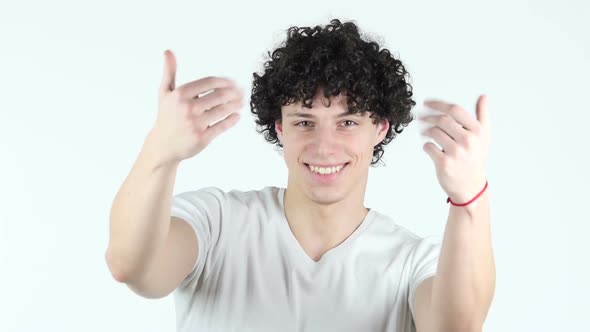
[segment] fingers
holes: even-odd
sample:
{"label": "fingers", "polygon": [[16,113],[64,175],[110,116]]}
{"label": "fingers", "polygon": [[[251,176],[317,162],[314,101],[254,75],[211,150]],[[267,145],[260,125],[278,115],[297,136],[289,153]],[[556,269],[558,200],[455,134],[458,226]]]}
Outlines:
{"label": "fingers", "polygon": [[184,84],[177,89],[179,94],[180,98],[185,100],[192,99],[210,90],[235,86],[235,83],[231,80],[226,78],[210,76],[194,81]]}
{"label": "fingers", "polygon": [[234,87],[229,88],[223,88],[217,89],[210,93],[198,99],[193,102],[193,110],[192,112],[194,115],[198,115],[207,110],[210,110],[219,105],[222,105],[234,101],[242,101],[243,95],[241,91]]}
{"label": "fingers", "polygon": [[174,54],[169,50],[164,51],[164,70],[160,89],[162,93],[173,91],[175,88],[176,64],[176,60]]}
{"label": "fingers", "polygon": [[435,163],[439,164],[441,159],[444,157],[444,152],[439,149],[434,143],[428,142],[423,145],[423,149],[430,157]]}
{"label": "fingers", "polygon": [[208,125],[213,123],[218,120],[226,118],[230,114],[240,110],[242,106],[242,100],[238,99],[224,104],[219,105],[203,113],[204,121]]}
{"label": "fingers", "polygon": [[456,144],[454,140],[446,133],[442,129],[438,127],[432,127],[422,132],[423,136],[431,137],[442,149],[442,151],[453,154],[456,148]]}
{"label": "fingers", "polygon": [[467,133],[467,131],[458,123],[448,115],[432,115],[428,116],[423,116],[418,119],[437,127],[440,127],[448,135],[456,141],[463,140]]}
{"label": "fingers", "polygon": [[450,116],[454,119],[465,128],[468,130],[475,130],[478,128],[479,124],[477,120],[467,112],[459,106],[455,104],[452,104],[437,100],[429,100],[424,102],[425,105],[435,110],[440,111]]}
{"label": "fingers", "polygon": [[235,125],[239,121],[240,117],[240,113],[233,113],[233,114],[209,127],[203,135],[205,139],[209,142],[215,138],[219,135]]}

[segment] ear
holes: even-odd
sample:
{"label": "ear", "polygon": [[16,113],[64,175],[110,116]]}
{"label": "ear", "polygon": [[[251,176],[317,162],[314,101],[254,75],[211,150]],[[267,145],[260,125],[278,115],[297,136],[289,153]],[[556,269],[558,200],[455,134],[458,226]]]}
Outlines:
{"label": "ear", "polygon": [[376,139],[374,143],[374,146],[382,142],[386,135],[389,129],[390,125],[388,120],[386,119],[382,119],[377,125],[377,134]]}
{"label": "ear", "polygon": [[275,121],[275,127],[277,134],[277,136],[279,140],[281,143],[282,145],[283,137],[283,132],[282,123],[281,119],[279,119]]}

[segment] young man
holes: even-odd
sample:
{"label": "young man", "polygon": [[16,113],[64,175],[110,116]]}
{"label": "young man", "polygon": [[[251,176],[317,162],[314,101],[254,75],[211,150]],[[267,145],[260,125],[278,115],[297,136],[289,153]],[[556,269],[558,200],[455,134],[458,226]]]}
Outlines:
{"label": "young man", "polygon": [[287,188],[267,187],[258,190],[225,192],[212,186],[172,196],[174,180],[179,162],[197,154],[215,137],[237,123],[242,95],[233,82],[223,78],[209,77],[175,88],[175,58],[167,51],[158,118],[132,170],[113,202],[107,261],[115,279],[126,284],[139,295],[156,299],[174,292],[179,331],[481,331],[496,285],[491,244],[488,195],[485,167],[490,134],[486,98],[479,97],[476,119],[459,107],[434,100],[427,104],[443,114],[422,118],[433,126],[424,132],[443,148],[427,142],[423,147],[435,164],[438,180],[449,197],[450,211],[442,245],[432,237],[420,238],[385,215],[364,206],[369,166],[379,162],[385,146],[413,120],[410,110],[415,104],[404,66],[386,50],[361,38],[356,24],[334,20],[327,27],[290,28],[286,42],[273,52],[262,75],[255,74],[250,107],[265,138],[283,149],[289,175]]}

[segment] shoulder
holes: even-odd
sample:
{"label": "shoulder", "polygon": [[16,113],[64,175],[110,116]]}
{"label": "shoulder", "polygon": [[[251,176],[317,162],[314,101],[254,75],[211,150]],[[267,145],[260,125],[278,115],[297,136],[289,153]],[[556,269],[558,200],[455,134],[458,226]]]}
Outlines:
{"label": "shoulder", "polygon": [[389,216],[380,212],[373,210],[373,220],[370,225],[369,230],[372,240],[376,240],[381,239],[390,245],[388,246],[394,246],[398,249],[411,253],[422,250],[426,248],[432,249],[440,244],[441,241],[439,237],[431,235],[425,236],[421,236],[416,233]]}
{"label": "shoulder", "polygon": [[373,214],[373,220],[370,226],[372,232],[377,233],[396,238],[396,240],[403,242],[407,244],[415,244],[424,238],[418,235],[405,226],[398,222],[393,218],[387,215],[373,209],[371,209]]}
{"label": "shoulder", "polygon": [[258,189],[246,190],[248,191],[235,189],[224,193],[228,199],[237,202],[250,206],[260,203],[264,205],[272,204],[277,202],[281,189],[277,187],[272,186],[268,186]]}
{"label": "shoulder", "polygon": [[226,207],[230,206],[235,208],[237,206],[243,206],[252,208],[257,206],[264,207],[277,202],[281,188],[269,186],[254,190],[247,190],[233,189],[229,190],[214,186],[210,186],[192,190],[184,191],[174,195],[174,200],[176,204],[184,202],[188,203],[197,204],[201,203],[211,207],[212,204],[222,207]]}

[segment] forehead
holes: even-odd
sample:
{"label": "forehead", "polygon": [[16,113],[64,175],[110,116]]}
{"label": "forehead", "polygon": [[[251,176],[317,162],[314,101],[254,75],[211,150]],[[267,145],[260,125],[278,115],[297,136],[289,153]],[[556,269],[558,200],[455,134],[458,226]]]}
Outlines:
{"label": "forehead", "polygon": [[313,119],[322,117],[339,118],[348,117],[363,118],[371,116],[369,112],[365,112],[361,114],[360,112],[354,113],[350,111],[347,107],[329,107],[331,108],[323,107],[317,107],[307,108],[300,105],[295,106],[292,104],[287,106],[283,106],[281,114],[285,119],[306,118]]}
{"label": "forehead", "polygon": [[314,118],[319,117],[319,113],[327,113],[333,117],[339,118],[352,116],[353,117],[357,117],[361,118],[367,116],[367,113],[363,114],[357,113],[353,113],[346,109],[345,109],[340,112],[336,111],[336,109],[327,109],[324,111],[320,111],[303,107],[304,108],[298,108],[290,110],[284,110],[283,115],[287,118]]}
{"label": "forehead", "polygon": [[297,117],[312,118],[324,113],[334,117],[353,116],[363,117],[367,114],[353,113],[350,112],[348,106],[348,96],[341,94],[337,96],[325,97],[321,93],[317,93],[311,104],[311,109],[304,106],[302,101],[298,101],[287,105],[282,106],[282,115],[286,117]]}

